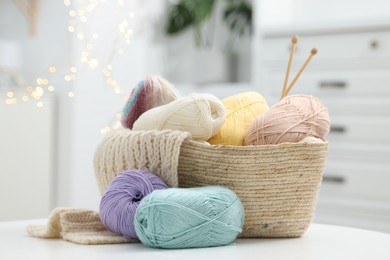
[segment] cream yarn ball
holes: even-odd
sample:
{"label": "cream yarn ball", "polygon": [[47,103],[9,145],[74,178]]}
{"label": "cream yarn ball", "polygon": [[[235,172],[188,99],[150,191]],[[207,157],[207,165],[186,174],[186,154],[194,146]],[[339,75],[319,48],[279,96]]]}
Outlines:
{"label": "cream yarn ball", "polygon": [[306,137],[300,141],[298,142],[301,143],[323,143],[325,142],[321,139],[316,137],[311,136],[307,136],[309,137]]}
{"label": "cream yarn ball", "polygon": [[192,139],[206,141],[212,136],[216,134],[225,122],[226,112],[224,105],[218,98],[210,94],[199,94],[193,93],[188,96],[181,98],[162,106],[157,107],[147,111],[138,118],[134,124],[133,129],[134,131],[155,130],[162,130],[166,129],[186,131],[192,134]]}
{"label": "cream yarn ball", "polygon": [[264,97],[260,94],[253,91],[249,91],[225,98],[222,102],[227,110],[227,115],[225,123],[217,134],[208,140],[209,143],[216,144],[240,146],[244,145],[244,139],[251,124],[256,117],[267,110],[269,107]]}
{"label": "cream yarn ball", "polygon": [[258,145],[277,144],[285,142],[298,142],[308,136],[311,136],[323,139],[325,135],[329,132],[330,124],[329,114],[327,108],[323,105],[319,99],[308,95],[292,95],[284,98],[274,105],[267,111],[256,118],[252,124],[244,141],[245,145]]}

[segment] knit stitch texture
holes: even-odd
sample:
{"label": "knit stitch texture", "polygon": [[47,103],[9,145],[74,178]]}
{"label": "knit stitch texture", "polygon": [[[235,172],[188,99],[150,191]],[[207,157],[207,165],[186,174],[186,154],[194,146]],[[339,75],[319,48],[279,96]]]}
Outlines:
{"label": "knit stitch texture", "polygon": [[41,226],[31,225],[27,227],[27,232],[34,237],[51,239],[56,238],[60,238],[74,243],[87,245],[100,244],[113,244],[134,242],[138,242],[138,240],[132,240],[115,234],[107,230],[100,220],[99,213],[91,210],[72,208],[64,208],[60,207],[53,210],[49,218],[46,226]]}
{"label": "knit stitch texture", "polygon": [[95,152],[94,163],[95,175],[101,196],[109,184],[120,172],[133,169],[148,170],[160,178],[170,187],[178,187],[178,169],[180,150],[183,141],[190,137],[190,133],[182,131],[165,130],[159,131],[155,130],[147,131],[133,131],[129,129],[119,129],[109,132],[97,148]]}

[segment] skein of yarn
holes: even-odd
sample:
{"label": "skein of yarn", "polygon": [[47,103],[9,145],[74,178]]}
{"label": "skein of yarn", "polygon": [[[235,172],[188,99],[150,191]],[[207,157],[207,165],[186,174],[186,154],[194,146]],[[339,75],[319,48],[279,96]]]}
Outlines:
{"label": "skein of yarn", "polygon": [[156,75],[149,75],[145,80],[140,82],[137,87],[133,89],[129,98],[124,108],[121,122],[124,127],[132,129],[135,121],[139,118],[140,115],[152,108],[159,106],[164,105],[171,102],[179,97],[179,95],[172,85],[168,81],[161,77]]}
{"label": "skein of yarn", "polygon": [[136,239],[137,237],[134,227],[134,218],[136,210],[141,200],[150,193],[155,190],[168,188],[168,186],[158,177],[148,171],[142,170],[131,170],[120,173],[117,177],[116,176],[107,188],[101,200],[100,207],[100,215],[102,222],[106,227],[106,228],[112,232],[128,238]]}
{"label": "skein of yarn", "polygon": [[179,248],[208,247],[225,245],[231,243],[237,236],[241,232],[244,221],[244,208],[238,196],[232,191],[226,188],[217,186],[206,186],[208,187],[188,188],[173,188],[154,191],[142,200],[136,212],[134,223],[137,234],[142,243],[148,247],[165,248]]}
{"label": "skein of yarn", "polygon": [[150,130],[163,130],[167,129],[185,131],[191,133],[193,139],[207,141],[212,136],[216,134],[225,122],[226,114],[225,108],[221,101],[216,97],[210,94],[197,94],[193,93],[188,96],[178,99],[168,104],[154,108],[142,114],[134,124],[133,129],[135,131]]}
{"label": "skein of yarn", "polygon": [[307,137],[306,137],[300,141],[298,142],[301,143],[322,143],[325,141],[323,140],[322,139],[310,136],[309,136]]}
{"label": "skein of yarn", "polygon": [[218,133],[208,140],[209,144],[214,144],[231,145],[240,146],[244,145],[244,139],[251,124],[256,117],[260,114],[268,110],[268,105],[264,97],[260,94],[256,92],[250,91],[231,96],[223,100],[222,101],[227,111],[226,121]]}
{"label": "skein of yarn", "polygon": [[244,145],[256,145],[277,144],[285,142],[298,142],[308,136],[311,136],[323,139],[328,132],[329,132],[330,124],[329,116],[327,108],[322,104],[320,100],[312,96],[304,95],[292,95],[284,98],[273,106],[267,111],[256,118],[252,124],[244,141]]}

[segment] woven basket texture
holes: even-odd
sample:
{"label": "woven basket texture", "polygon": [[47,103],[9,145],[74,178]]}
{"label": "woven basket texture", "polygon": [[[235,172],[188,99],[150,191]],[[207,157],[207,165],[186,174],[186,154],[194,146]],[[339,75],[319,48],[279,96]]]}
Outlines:
{"label": "woven basket texture", "polygon": [[175,131],[132,131],[128,129],[121,129],[110,132],[96,149],[94,161],[95,174],[101,195],[117,174],[124,170],[135,169],[148,169],[161,178],[171,187],[193,187],[215,185],[227,187],[235,192],[240,198],[245,208],[245,220],[242,237],[299,237],[306,231],[312,220],[328,151],[328,142],[283,143],[278,145],[236,146],[210,145],[189,140],[185,134]]}
{"label": "woven basket texture", "polygon": [[313,217],[328,151],[328,142],[318,143],[285,143],[277,145],[251,146],[223,146],[207,145],[186,139],[181,146],[178,170],[179,178],[179,187],[194,187],[210,185],[217,185],[226,187],[234,191],[240,198],[245,208],[245,221],[241,237],[298,237],[304,234],[311,222]]}

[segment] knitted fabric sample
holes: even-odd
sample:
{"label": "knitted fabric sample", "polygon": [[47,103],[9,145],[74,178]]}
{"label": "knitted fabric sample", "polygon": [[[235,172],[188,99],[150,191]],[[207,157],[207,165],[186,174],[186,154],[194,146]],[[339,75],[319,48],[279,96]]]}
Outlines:
{"label": "knitted fabric sample", "polygon": [[145,131],[133,131],[129,129],[119,129],[109,132],[96,149],[94,159],[94,165],[95,175],[101,195],[102,195],[110,182],[121,172],[132,169],[148,170],[160,178],[170,187],[178,187],[178,166],[181,146],[184,140],[190,137],[190,133],[182,131],[164,130],[159,131],[155,130]]}
{"label": "knitted fabric sample", "polygon": [[60,238],[74,243],[87,245],[102,244],[113,244],[134,242],[138,242],[138,240],[131,240],[113,233],[107,230],[100,220],[99,213],[91,210],[74,208],[64,208],[60,207],[53,210],[49,218],[46,226],[41,226],[31,225],[27,227],[27,231],[32,237],[51,239],[56,238]]}

